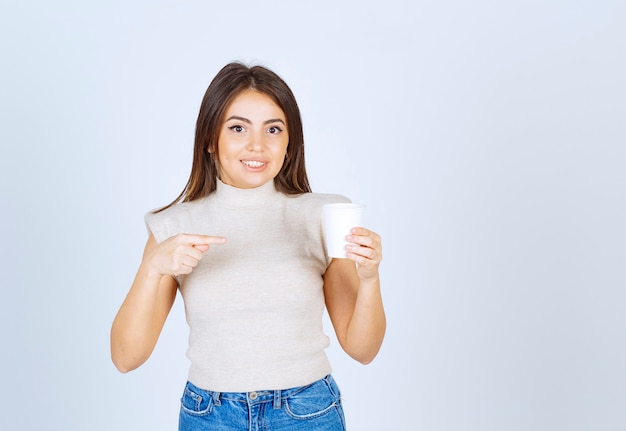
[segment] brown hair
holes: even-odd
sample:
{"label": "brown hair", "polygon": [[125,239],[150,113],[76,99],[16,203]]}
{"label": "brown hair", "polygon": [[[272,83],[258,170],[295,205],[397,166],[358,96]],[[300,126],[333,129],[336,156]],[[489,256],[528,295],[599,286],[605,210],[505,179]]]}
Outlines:
{"label": "brown hair", "polygon": [[233,62],[223,67],[214,78],[207,89],[202,101],[196,125],[192,169],[186,185],[180,195],[172,203],[154,212],[160,212],[179,202],[188,202],[207,196],[216,189],[218,172],[217,159],[219,133],[225,111],[234,98],[245,90],[254,90],[268,95],[282,110],[286,117],[289,138],[286,159],[280,171],[274,180],[276,189],[287,194],[298,194],[311,192],[305,167],[303,130],[300,112],[295,98],[289,87],[277,74],[262,66],[250,67],[238,62]]}

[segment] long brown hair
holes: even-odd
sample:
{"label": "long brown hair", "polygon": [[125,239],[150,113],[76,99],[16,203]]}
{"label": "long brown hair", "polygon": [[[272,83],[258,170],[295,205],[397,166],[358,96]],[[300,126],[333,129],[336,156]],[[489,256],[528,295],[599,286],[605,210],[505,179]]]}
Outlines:
{"label": "long brown hair", "polygon": [[232,62],[223,67],[214,78],[207,89],[202,101],[196,125],[193,160],[190,176],[185,187],[179,196],[172,203],[154,212],[160,212],[179,202],[188,202],[207,196],[216,189],[218,173],[217,161],[218,157],[218,138],[225,111],[234,98],[242,92],[251,89],[268,95],[282,110],[286,117],[289,140],[285,162],[274,180],[276,189],[287,194],[298,194],[311,192],[305,167],[303,130],[300,112],[295,98],[290,88],[277,74],[266,68],[258,65],[250,67],[238,62]]}

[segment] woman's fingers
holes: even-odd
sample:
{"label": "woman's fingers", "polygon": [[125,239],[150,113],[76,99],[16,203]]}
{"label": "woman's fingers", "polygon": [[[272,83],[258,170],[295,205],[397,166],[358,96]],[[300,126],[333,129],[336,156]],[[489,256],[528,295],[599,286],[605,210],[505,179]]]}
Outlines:
{"label": "woman's fingers", "polygon": [[178,234],[164,241],[154,250],[153,259],[154,264],[160,274],[174,276],[182,274],[189,274],[198,264],[203,257],[205,252],[209,250],[210,246],[214,244],[224,244],[226,241],[225,237],[201,235]]}
{"label": "woman's fingers", "polygon": [[223,244],[226,242],[226,238],[219,236],[199,235],[183,234],[179,234],[181,240],[190,245],[194,246],[205,245],[209,246],[213,244]]}
{"label": "woman's fingers", "polygon": [[370,278],[376,276],[378,272],[378,267],[382,259],[382,248],[381,237],[376,233],[365,228],[359,227],[352,229],[351,234],[345,238],[350,244],[346,245],[347,257],[358,264],[358,272],[360,277],[365,278]]}
{"label": "woman's fingers", "polygon": [[353,228],[351,234],[346,237],[346,240],[350,243],[347,247],[348,250],[354,253],[362,255],[371,259],[375,259],[382,260],[382,249],[381,238],[377,233],[361,227]]}

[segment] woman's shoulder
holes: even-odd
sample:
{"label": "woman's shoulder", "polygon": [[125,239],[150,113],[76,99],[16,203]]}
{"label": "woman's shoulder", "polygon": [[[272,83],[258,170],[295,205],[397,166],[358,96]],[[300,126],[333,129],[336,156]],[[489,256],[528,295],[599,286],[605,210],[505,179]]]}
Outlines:
{"label": "woman's shoulder", "polygon": [[178,233],[185,232],[194,226],[194,221],[198,219],[198,209],[202,207],[204,198],[188,202],[179,202],[163,209],[159,209],[153,210],[145,214],[144,220],[149,232],[153,234],[158,242],[168,238]]}
{"label": "woman's shoulder", "polygon": [[201,198],[193,201],[178,202],[164,209],[159,209],[159,208],[152,210],[145,214],[145,221],[162,221],[170,219],[179,219],[196,211],[203,206],[203,203],[207,198]]}
{"label": "woman's shoulder", "polygon": [[303,205],[315,205],[313,206],[335,203],[349,203],[352,201],[345,196],[339,194],[321,193],[315,193],[311,192],[309,193],[305,193],[298,195],[293,196],[292,199],[297,203]]}

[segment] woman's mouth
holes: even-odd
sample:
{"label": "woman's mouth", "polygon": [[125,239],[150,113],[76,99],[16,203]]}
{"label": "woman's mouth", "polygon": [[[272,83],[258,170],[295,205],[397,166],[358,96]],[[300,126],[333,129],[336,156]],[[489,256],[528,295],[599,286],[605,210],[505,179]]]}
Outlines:
{"label": "woman's mouth", "polygon": [[266,162],[254,160],[241,160],[241,163],[250,168],[254,169],[258,169],[263,167],[268,164]]}

